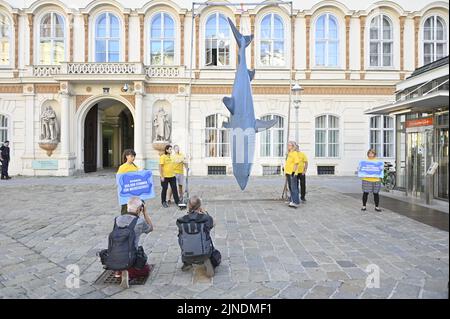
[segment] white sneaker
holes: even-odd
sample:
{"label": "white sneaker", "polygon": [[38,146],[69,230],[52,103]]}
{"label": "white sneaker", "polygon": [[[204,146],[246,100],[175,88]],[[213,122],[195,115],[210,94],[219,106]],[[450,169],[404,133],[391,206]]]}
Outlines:
{"label": "white sneaker", "polygon": [[127,270],[123,270],[125,271],[122,271],[122,277],[121,281],[120,286],[125,289],[128,288],[129,288],[129,274]]}
{"label": "white sneaker", "polygon": [[289,205],[289,207],[297,208],[298,206],[298,205],[292,202],[290,202]]}

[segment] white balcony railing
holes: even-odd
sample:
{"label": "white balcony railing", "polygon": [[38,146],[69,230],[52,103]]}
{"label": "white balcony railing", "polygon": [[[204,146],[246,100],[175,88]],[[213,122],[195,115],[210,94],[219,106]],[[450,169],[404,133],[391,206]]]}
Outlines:
{"label": "white balcony railing", "polygon": [[135,62],[124,63],[120,62],[116,63],[86,62],[64,62],[59,65],[39,65],[31,66],[27,71],[28,76],[43,77],[50,77],[56,75],[120,75],[145,75],[150,78],[170,78],[185,77],[185,70],[184,66],[145,66],[141,63]]}
{"label": "white balcony railing", "polygon": [[157,77],[162,78],[160,77],[171,78],[183,76],[184,72],[184,68],[180,66],[146,66],[145,69],[145,73],[148,77],[152,78]]}
{"label": "white balcony railing", "polygon": [[59,65],[37,65],[33,66],[33,76],[38,77],[47,77],[55,75],[60,74],[61,70],[61,66]]}
{"label": "white balcony railing", "polygon": [[62,65],[66,66],[65,67],[62,73],[64,74],[81,75],[89,75],[93,74],[100,75],[104,74],[106,75],[129,74],[142,74],[142,64],[138,63],[67,63]]}

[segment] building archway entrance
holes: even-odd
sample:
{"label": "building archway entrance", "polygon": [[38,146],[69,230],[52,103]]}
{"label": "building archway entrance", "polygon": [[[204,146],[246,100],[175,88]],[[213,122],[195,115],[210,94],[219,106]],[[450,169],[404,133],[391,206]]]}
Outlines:
{"label": "building archway entrance", "polygon": [[85,118],[84,125],[84,135],[83,146],[84,152],[83,156],[84,170],[85,173],[94,172],[100,169],[115,169],[123,163],[121,157],[124,150],[130,148],[134,148],[134,122],[133,117],[129,109],[122,102],[112,99],[105,99],[91,106]]}

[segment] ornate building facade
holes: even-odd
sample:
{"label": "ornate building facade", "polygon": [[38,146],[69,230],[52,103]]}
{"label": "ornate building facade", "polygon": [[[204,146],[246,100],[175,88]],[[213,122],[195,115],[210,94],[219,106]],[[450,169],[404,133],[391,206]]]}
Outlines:
{"label": "ornate building facade", "polygon": [[[393,101],[396,83],[406,78],[418,67],[448,55],[448,1],[416,0],[385,1],[355,0],[328,1],[296,0],[291,3],[262,2],[256,5],[246,1],[229,1],[230,5],[214,5],[213,1],[193,8],[192,1],[103,0],[0,0],[0,139],[11,141],[11,175],[65,175],[119,166],[123,149],[133,147],[137,153],[137,165],[156,170],[161,147],[167,143],[177,144],[188,154],[192,175],[230,174],[231,164],[228,132],[221,126],[229,114],[220,99],[230,94],[237,61],[236,45],[226,19],[230,18],[244,34],[254,33],[255,38],[247,50],[249,68],[257,70],[252,84],[256,117],[278,120],[276,126],[258,135],[253,175],[281,174],[287,139],[298,139],[301,148],[310,158],[310,174],[353,175],[358,162],[370,147],[377,149],[380,158],[395,162],[395,121],[392,115],[365,115],[365,109]],[[291,90],[296,82],[304,89],[300,92]]]}

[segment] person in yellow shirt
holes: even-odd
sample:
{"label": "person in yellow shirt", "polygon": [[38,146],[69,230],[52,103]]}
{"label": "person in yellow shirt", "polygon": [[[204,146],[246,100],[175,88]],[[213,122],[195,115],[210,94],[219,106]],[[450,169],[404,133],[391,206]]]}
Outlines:
{"label": "person in yellow shirt", "polygon": [[[123,153],[123,163],[118,169],[117,174],[122,174],[130,172],[135,172],[141,169],[139,169],[139,168],[134,162],[136,156],[136,152],[132,149],[125,149]],[[127,213],[127,204],[123,204],[125,205],[121,205],[121,213],[122,215]]]}
{"label": "person in yellow shirt", "polygon": [[[380,178],[368,177],[364,177],[366,178],[362,178],[362,185],[363,195],[362,199],[363,205],[360,211],[366,211],[366,205],[368,198],[369,193],[373,193],[375,205],[375,211],[380,212],[382,211],[379,207],[379,192],[381,188],[381,182]],[[369,161],[376,161],[376,151],[373,149],[368,149],[367,156]]]}
{"label": "person in yellow shirt", "polygon": [[285,170],[285,174],[287,179],[290,193],[290,200],[289,207],[297,208],[300,202],[299,198],[298,181],[297,171],[299,163],[299,158],[298,154],[296,150],[296,143],[293,141],[288,141],[288,152],[284,170]]}
{"label": "person in yellow shirt", "polygon": [[300,200],[304,202],[306,201],[305,194],[306,196],[306,174],[308,166],[308,159],[305,153],[299,150],[299,147],[297,147],[297,151],[299,159],[299,165],[298,163],[297,173],[298,179],[300,186]]}
{"label": "person in yellow shirt", "polygon": [[[178,193],[180,201],[184,200],[183,199],[183,189],[185,177],[184,174],[184,167],[186,166],[185,157],[183,153],[181,153],[178,145],[174,145],[173,149],[174,153],[171,156],[172,161],[177,184],[178,186]],[[171,190],[169,190],[168,195],[168,203],[170,203],[172,198],[172,194]]]}
{"label": "person in yellow shirt", "polygon": [[163,208],[167,208],[168,206],[166,199],[168,187],[169,183],[171,188],[175,202],[178,206],[179,202],[179,199],[175,174],[174,169],[174,165],[171,157],[172,147],[171,145],[166,145],[164,152],[160,157],[160,176],[162,189],[161,194],[161,200]]}

